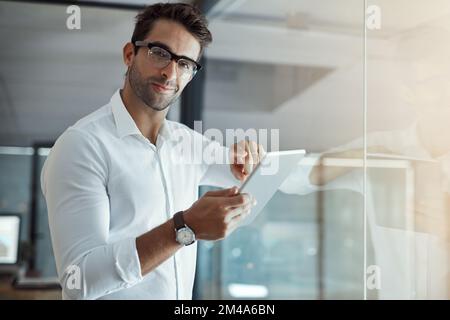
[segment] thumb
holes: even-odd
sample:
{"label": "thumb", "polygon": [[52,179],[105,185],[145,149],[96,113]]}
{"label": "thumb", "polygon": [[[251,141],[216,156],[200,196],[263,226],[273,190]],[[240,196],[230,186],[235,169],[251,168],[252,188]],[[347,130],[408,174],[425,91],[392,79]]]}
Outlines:
{"label": "thumb", "polygon": [[234,195],[238,192],[238,188],[235,186],[230,188],[225,189],[210,191],[209,191],[204,195],[207,196],[219,197],[230,196]]}

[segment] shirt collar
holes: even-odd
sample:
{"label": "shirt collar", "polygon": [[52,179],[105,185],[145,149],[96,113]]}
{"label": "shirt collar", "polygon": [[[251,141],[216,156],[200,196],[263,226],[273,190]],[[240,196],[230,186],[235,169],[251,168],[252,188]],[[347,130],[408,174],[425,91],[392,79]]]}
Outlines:
{"label": "shirt collar", "polygon": [[[111,98],[110,103],[116,126],[119,137],[122,138],[129,135],[141,135],[143,136],[124,104],[120,94],[120,89],[118,89]],[[158,134],[158,138],[161,137],[165,140],[175,140],[169,120],[164,119],[164,122],[160,129]]]}

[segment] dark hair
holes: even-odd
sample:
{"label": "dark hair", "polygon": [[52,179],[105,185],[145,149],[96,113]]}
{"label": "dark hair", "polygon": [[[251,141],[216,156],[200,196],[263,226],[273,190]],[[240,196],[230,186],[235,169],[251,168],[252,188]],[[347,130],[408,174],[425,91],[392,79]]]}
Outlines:
{"label": "dark hair", "polygon": [[[143,40],[151,30],[155,22],[159,19],[165,19],[177,22],[184,26],[200,43],[200,56],[207,45],[212,42],[212,36],[207,27],[207,21],[198,8],[188,4],[180,3],[159,3],[148,6],[136,16],[136,22],[131,41],[134,45],[135,41]],[[138,47],[135,47],[135,53],[137,53]]]}

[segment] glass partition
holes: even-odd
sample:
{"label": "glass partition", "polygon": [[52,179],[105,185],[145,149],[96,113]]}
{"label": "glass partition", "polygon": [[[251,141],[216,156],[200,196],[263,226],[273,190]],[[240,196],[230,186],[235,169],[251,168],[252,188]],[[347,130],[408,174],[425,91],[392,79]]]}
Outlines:
{"label": "glass partition", "polygon": [[[364,242],[363,152],[341,153],[339,147],[352,140],[363,137],[363,107],[364,9],[363,2],[345,1],[345,5],[327,1],[283,1],[275,3],[270,1],[242,1],[229,10],[212,15],[210,25],[216,41],[206,52],[207,62],[203,130],[218,129],[226,136],[227,130],[239,128],[246,132],[267,130],[270,140],[260,136],[260,143],[269,151],[297,149],[306,149],[307,156],[290,175],[253,223],[238,229],[228,238],[220,242],[200,242],[195,296],[199,299],[364,299]],[[345,177],[335,179],[336,173]],[[229,145],[234,141],[225,141]]]}
{"label": "glass partition", "polygon": [[370,0],[367,4],[378,9],[382,15],[380,29],[368,30],[367,39],[367,135],[368,177],[367,201],[368,225],[374,248],[374,265],[379,271],[379,287],[376,291],[379,299],[448,299],[450,290],[448,257],[449,251],[449,220],[448,175],[450,144],[448,123],[450,114],[448,89],[450,64],[448,57],[450,53],[450,3],[443,1],[426,2],[418,0],[398,3],[384,0]]}

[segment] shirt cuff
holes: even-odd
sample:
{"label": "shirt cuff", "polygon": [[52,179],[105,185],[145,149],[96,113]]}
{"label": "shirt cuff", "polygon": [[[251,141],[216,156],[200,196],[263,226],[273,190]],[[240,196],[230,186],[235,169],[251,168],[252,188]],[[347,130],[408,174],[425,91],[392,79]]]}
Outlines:
{"label": "shirt cuff", "polygon": [[137,251],[136,246],[136,238],[130,238],[123,241],[118,242],[115,246],[113,251],[114,251],[115,268],[119,276],[124,282],[123,287],[129,287],[139,282],[143,279],[141,271],[140,262]]}

